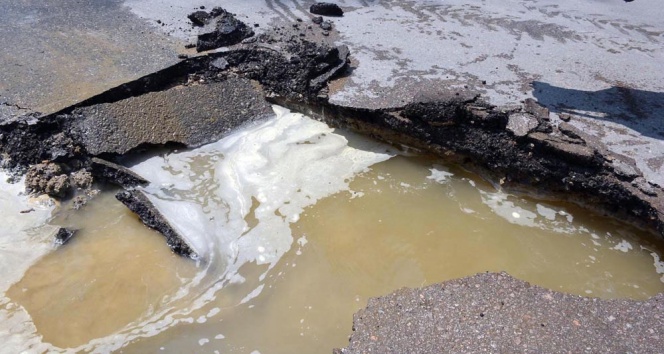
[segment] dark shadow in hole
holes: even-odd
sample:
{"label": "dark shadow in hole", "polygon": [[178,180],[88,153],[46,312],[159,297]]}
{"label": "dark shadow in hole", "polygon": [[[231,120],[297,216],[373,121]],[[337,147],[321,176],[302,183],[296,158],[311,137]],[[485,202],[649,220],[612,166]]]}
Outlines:
{"label": "dark shadow in hole", "polygon": [[664,92],[657,92],[633,89],[625,86],[614,86],[607,89],[596,91],[587,91],[558,87],[544,82],[534,81],[532,84],[534,97],[552,112],[557,113],[569,113],[579,116],[612,122],[623,125],[648,137],[664,140]]}

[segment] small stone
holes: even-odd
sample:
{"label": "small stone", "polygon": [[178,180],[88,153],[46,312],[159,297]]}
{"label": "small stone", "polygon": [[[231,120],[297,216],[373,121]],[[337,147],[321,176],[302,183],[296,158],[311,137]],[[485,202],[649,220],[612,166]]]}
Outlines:
{"label": "small stone", "polygon": [[343,10],[339,6],[335,4],[322,2],[318,2],[310,6],[310,12],[313,14],[328,16],[340,17],[343,16]]}
{"label": "small stone", "polygon": [[571,115],[567,113],[560,113],[559,116],[559,118],[565,122],[569,122],[571,119]]}
{"label": "small stone", "polygon": [[181,59],[187,59],[188,57],[188,55],[186,54],[178,54],[178,58]]}
{"label": "small stone", "polygon": [[312,18],[312,22],[316,24],[321,24],[323,22],[323,18],[321,16],[317,16]]}
{"label": "small stone", "polygon": [[224,58],[219,58],[215,59],[210,62],[210,66],[211,66],[217,69],[224,70],[230,65],[228,61]]}
{"label": "small stone", "polygon": [[217,17],[226,13],[226,12],[223,8],[219,7],[214,7],[210,12],[210,16],[215,17]]}
{"label": "small stone", "polygon": [[320,24],[320,28],[326,31],[330,31],[332,28],[332,23],[328,21],[325,21]]}
{"label": "small stone", "polygon": [[538,126],[538,122],[536,118],[529,114],[525,113],[514,113],[508,116],[508,123],[506,129],[512,132],[515,136],[520,137],[524,136],[531,132]]}
{"label": "small stone", "polygon": [[641,175],[641,173],[638,169],[633,161],[624,161],[621,159],[613,159],[611,165],[618,178],[623,179],[621,180],[631,181]]}
{"label": "small stone", "polygon": [[642,192],[647,195],[652,197],[656,197],[657,195],[657,191],[653,187],[648,184],[644,178],[640,177],[635,179],[632,183],[633,186],[637,188]]}
{"label": "small stone", "polygon": [[209,21],[211,17],[207,12],[203,11],[195,11],[197,12],[190,13],[187,17],[192,23],[192,25],[196,26],[201,27],[207,24]]}
{"label": "small stone", "polygon": [[56,233],[54,242],[58,245],[63,245],[65,244],[76,234],[77,230],[71,230],[64,228],[60,228],[57,233]]}
{"label": "small stone", "polygon": [[526,112],[532,114],[538,118],[548,120],[550,112],[547,108],[541,105],[535,100],[531,98],[527,98],[524,103],[524,108]]}
{"label": "small stone", "polygon": [[583,143],[585,143],[585,141],[581,136],[582,132],[575,127],[570,124],[569,125],[567,122],[563,122],[559,124],[558,128],[561,133],[569,138],[578,140]]}

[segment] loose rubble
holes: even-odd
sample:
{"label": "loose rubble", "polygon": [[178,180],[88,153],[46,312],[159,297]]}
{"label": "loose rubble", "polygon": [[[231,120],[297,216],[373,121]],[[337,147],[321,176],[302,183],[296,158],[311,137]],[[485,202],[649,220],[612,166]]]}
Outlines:
{"label": "loose rubble", "polygon": [[196,46],[196,50],[200,52],[239,43],[243,40],[254,35],[253,30],[243,22],[237,19],[234,14],[228,12],[220,7],[215,7],[209,14],[204,11],[198,11],[193,13],[188,16],[193,25],[202,27],[198,36],[198,40]]}
{"label": "loose rubble", "polygon": [[310,13],[314,14],[326,16],[339,17],[343,16],[343,11],[337,4],[322,2],[318,2],[310,5]]}

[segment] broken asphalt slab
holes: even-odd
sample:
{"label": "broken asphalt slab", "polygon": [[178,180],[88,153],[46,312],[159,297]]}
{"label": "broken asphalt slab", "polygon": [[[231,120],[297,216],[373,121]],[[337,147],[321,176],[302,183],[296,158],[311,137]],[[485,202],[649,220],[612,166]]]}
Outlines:
{"label": "broken asphalt slab", "polygon": [[126,207],[139,216],[142,222],[147,226],[161,233],[166,239],[167,244],[174,253],[194,259],[199,257],[187,241],[179,234],[171,224],[158,210],[143,191],[137,190],[132,191],[123,191],[116,194],[116,199],[123,203]]}
{"label": "broken asphalt slab", "polygon": [[81,117],[72,128],[74,134],[83,147],[92,155],[98,155],[104,153],[123,154],[142,144],[162,145],[171,142],[180,143],[187,146],[197,146],[217,140],[234,128],[251,121],[265,117],[271,113],[270,107],[249,80],[236,78],[207,84],[193,83],[187,86],[177,86],[164,91],[152,92],[111,103],[105,103],[76,109],[72,114]]}

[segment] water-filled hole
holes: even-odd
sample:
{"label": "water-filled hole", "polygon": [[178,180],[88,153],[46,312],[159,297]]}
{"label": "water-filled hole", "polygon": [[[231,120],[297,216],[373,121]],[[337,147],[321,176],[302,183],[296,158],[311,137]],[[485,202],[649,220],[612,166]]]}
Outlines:
{"label": "water-filled hole", "polygon": [[[25,328],[23,343],[48,342],[61,347],[107,350],[124,347],[128,352],[182,351],[290,353],[295,352],[326,352],[346,344],[354,312],[365,306],[368,298],[383,295],[403,286],[416,287],[486,271],[507,271],[516,277],[556,290],[590,296],[646,298],[664,290],[661,245],[634,228],[568,204],[519,197],[505,193],[464,170],[425,156],[403,156],[388,146],[330,128],[321,123],[280,111],[281,117],[235,133],[217,143],[197,149],[153,157],[131,167],[154,182],[144,190],[177,228],[196,245],[207,261],[199,264],[172,255],[161,237],[140,223],[107,193],[64,222],[83,230],[69,245],[38,260],[3,297],[4,315],[22,319]],[[318,136],[317,144],[296,144]]]}

